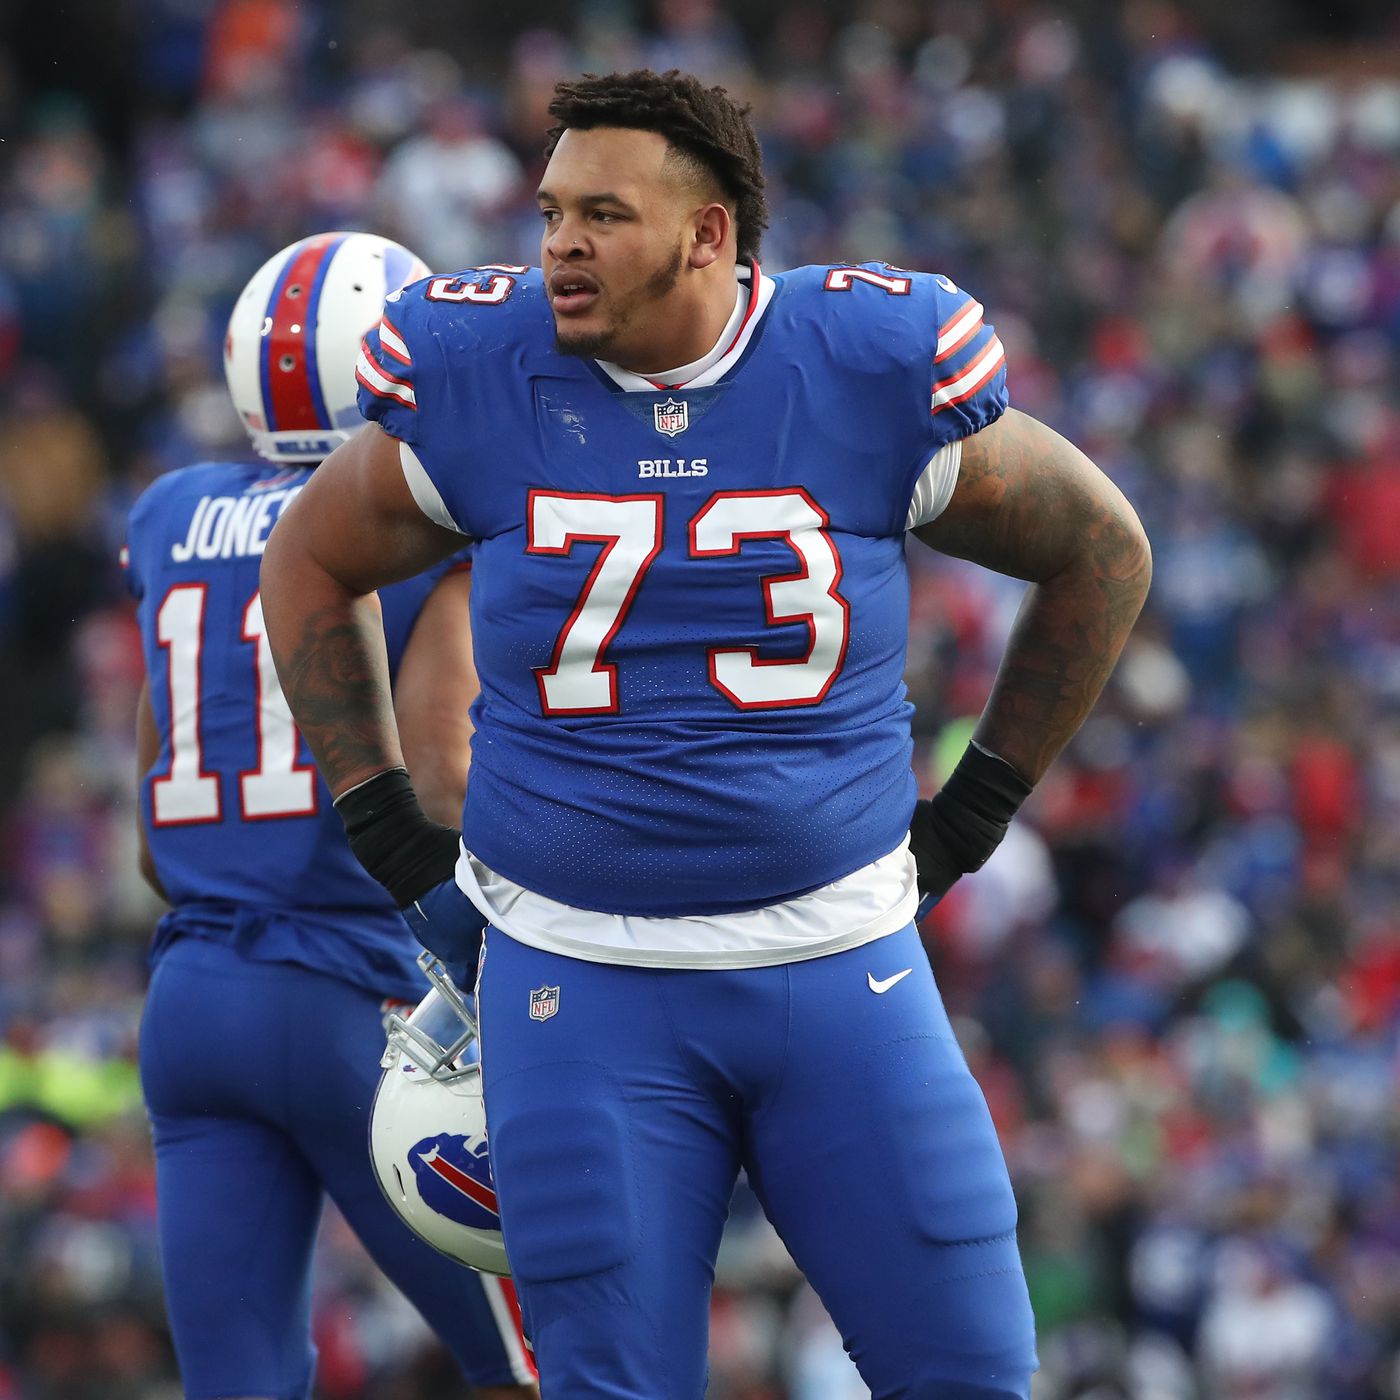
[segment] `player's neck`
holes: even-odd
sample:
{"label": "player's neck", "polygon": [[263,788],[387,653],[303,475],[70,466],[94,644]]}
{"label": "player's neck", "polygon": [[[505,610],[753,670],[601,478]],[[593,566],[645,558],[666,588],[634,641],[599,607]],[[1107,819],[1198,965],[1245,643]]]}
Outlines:
{"label": "player's neck", "polygon": [[619,367],[648,378],[664,378],[705,358],[715,349],[736,311],[736,284],[733,266],[716,266],[680,279],[675,288],[653,308],[652,319],[657,328],[657,339],[615,360]]}

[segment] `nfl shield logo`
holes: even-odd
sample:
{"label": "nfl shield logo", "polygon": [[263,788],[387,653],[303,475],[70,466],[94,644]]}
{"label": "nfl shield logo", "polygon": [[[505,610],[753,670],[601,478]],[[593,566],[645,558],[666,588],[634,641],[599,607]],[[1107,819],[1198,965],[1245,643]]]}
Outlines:
{"label": "nfl shield logo", "polygon": [[543,1021],[555,1015],[558,1009],[560,988],[556,986],[544,986],[531,991],[529,1013],[532,1020]]}
{"label": "nfl shield logo", "polygon": [[665,402],[654,404],[654,424],[657,431],[673,438],[688,428],[688,403],[668,398]]}

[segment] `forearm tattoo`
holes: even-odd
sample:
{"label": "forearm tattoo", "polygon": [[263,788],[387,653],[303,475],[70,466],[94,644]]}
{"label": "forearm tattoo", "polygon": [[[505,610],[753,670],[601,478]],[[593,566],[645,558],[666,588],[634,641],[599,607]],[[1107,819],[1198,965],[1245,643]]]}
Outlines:
{"label": "forearm tattoo", "polygon": [[1033,781],[1038,780],[1092,710],[1111,673],[1143,601],[1145,588],[1077,569],[1031,588],[1020,610],[976,737],[983,745],[1004,758]]}
{"label": "forearm tattoo", "polygon": [[296,723],[307,739],[327,784],[334,794],[400,762],[383,638],[373,601],[362,601],[349,614],[340,606],[321,608],[306,617],[297,644],[276,654],[279,679]]}
{"label": "forearm tattoo", "polygon": [[927,544],[1033,583],[1020,610],[976,736],[979,742],[1004,758],[1033,781],[1040,778],[1089,713],[1103,689],[1145,600],[1151,576],[1150,547],[1133,511],[1117,489],[1080,452],[1037,421],[1009,412],[992,433],[978,434],[965,445],[959,487],[965,503],[946,524],[940,521],[919,532]]}

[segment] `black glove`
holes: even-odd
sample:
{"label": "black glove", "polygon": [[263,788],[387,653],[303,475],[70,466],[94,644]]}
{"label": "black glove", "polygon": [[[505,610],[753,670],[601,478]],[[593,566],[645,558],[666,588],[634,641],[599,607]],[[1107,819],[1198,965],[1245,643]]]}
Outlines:
{"label": "black glove", "polygon": [[475,967],[487,921],[456,884],[455,871],[460,851],[460,832],[429,819],[421,808],[406,770],[394,767],[343,794],[334,803],[343,819],[351,848],[365,869],[388,890],[417,941],[445,963],[460,988],[472,987]]}
{"label": "black glove", "polygon": [[351,849],[367,872],[383,885],[400,908],[406,907],[445,880],[453,878],[459,853],[460,832],[429,819],[422,810],[405,769],[399,766],[381,773],[341,795],[334,803],[343,821]]}
{"label": "black glove", "polygon": [[963,874],[980,869],[1001,841],[1012,818],[1033,788],[1009,763],[971,743],[939,792],[931,799],[917,801],[910,826],[910,848],[916,860],[918,892],[923,896],[918,917],[922,917]]}

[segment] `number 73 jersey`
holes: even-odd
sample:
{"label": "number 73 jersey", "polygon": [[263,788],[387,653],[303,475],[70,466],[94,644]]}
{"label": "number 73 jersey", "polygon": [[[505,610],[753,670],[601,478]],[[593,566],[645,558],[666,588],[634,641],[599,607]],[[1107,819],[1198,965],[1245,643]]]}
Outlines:
{"label": "number 73 jersey", "polygon": [[559,352],[539,272],[500,265],[422,281],[389,298],[381,324],[366,337],[359,368],[361,410],[399,440],[406,478],[426,515],[477,540],[472,601],[475,656],[482,684],[463,830],[468,850],[499,875],[566,905],[620,915],[711,915],[762,907],[823,887],[894,851],[904,840],[916,793],[904,686],[909,594],[903,548],[931,462],[1004,411],[1004,354],[978,303],[944,278],[876,266],[801,268],[773,279],[742,268],[733,317],[711,362],[686,383],[667,383]]}

